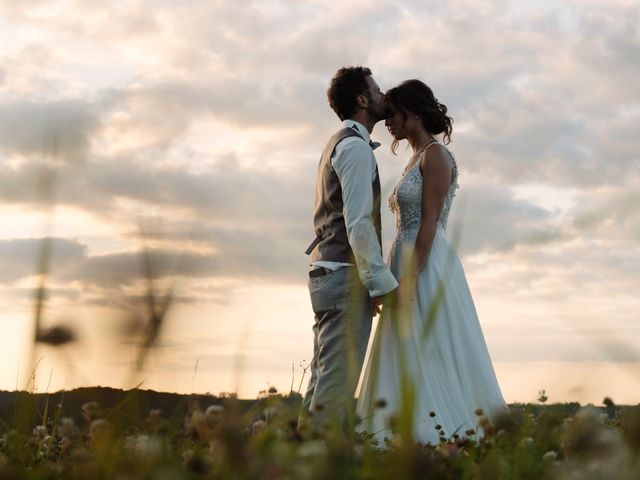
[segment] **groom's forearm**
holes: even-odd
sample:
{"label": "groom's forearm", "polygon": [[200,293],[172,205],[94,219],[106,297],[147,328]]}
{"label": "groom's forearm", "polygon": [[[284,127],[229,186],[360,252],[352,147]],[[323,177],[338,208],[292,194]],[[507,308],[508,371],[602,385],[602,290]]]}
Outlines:
{"label": "groom's forearm", "polygon": [[342,188],[343,200],[343,214],[349,243],[354,255],[360,280],[367,289],[372,298],[384,295],[397,288],[397,281],[384,261],[372,217],[373,201],[372,181],[375,174],[375,161],[372,157],[370,147],[362,142],[350,146],[350,154],[342,156],[333,164]]}
{"label": "groom's forearm", "polygon": [[368,215],[355,219],[355,223],[347,223],[347,234],[354,256],[360,280],[367,289],[372,298],[383,296],[392,291],[398,286],[397,281],[384,261],[373,223],[372,219]]}

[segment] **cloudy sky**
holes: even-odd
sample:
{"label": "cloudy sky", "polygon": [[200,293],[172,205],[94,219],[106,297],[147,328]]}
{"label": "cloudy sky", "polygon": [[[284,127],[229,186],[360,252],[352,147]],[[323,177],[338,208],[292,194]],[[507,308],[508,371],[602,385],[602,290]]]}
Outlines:
{"label": "cloudy sky", "polygon": [[[411,77],[427,82],[455,119],[452,149],[460,166],[460,187],[449,228],[458,245],[501,386],[508,401],[531,401],[545,388],[552,401],[600,402],[606,394],[621,403],[640,403],[640,211],[640,89],[640,5],[625,0],[525,1],[349,1],[73,0],[0,0],[0,389],[25,387],[33,359],[40,360],[35,383],[39,391],[95,384],[189,392],[237,391],[246,398],[270,386],[297,390],[302,374],[299,364],[310,359],[312,314],[307,294],[305,249],[312,237],[311,214],[315,167],[325,140],[339,125],[324,96],[328,82],[338,66],[367,64],[383,90]],[[145,251],[151,263],[156,297],[172,287],[174,298],[155,348],[140,375],[131,375],[145,313]],[[52,239],[43,326],[66,325],[75,330],[78,341],[63,348],[33,347],[34,297],[44,236]],[[379,124],[371,135],[384,144],[377,152],[385,197],[391,191],[410,153],[391,154],[389,133]],[[385,253],[395,232],[392,214],[383,207]]]}

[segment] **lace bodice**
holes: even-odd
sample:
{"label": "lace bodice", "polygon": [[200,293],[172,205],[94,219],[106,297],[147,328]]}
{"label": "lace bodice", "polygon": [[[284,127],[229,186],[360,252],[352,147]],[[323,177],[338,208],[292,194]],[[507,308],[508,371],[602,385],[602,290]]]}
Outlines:
{"label": "lace bodice", "polygon": [[[415,160],[415,163],[405,172],[389,197],[389,206],[391,210],[395,215],[397,232],[399,239],[408,235],[415,236],[419,227],[421,218],[422,194],[422,186],[423,180],[419,166],[420,162]],[[439,226],[446,229],[449,212],[458,186],[458,170],[453,154],[449,153],[453,162],[453,175],[442,210],[438,220]]]}

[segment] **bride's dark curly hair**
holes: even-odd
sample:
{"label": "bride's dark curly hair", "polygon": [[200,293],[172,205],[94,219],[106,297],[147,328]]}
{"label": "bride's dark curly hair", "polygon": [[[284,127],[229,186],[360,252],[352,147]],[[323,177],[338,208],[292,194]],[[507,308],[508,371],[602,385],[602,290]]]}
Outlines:
{"label": "bride's dark curly hair", "polygon": [[[411,114],[419,116],[425,129],[432,134],[444,134],[443,139],[445,144],[450,143],[452,132],[453,119],[447,115],[447,109],[446,105],[439,103],[435,97],[431,88],[421,81],[416,79],[412,79],[403,82],[396,87],[390,89],[386,94],[387,101],[391,103],[403,116],[406,121],[407,115]],[[398,145],[398,140],[394,140],[391,147],[394,154]]]}

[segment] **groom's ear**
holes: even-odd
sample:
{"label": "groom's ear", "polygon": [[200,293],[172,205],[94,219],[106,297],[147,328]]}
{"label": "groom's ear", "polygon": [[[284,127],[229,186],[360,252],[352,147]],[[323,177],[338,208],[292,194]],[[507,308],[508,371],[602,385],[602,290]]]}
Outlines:
{"label": "groom's ear", "polygon": [[363,94],[361,94],[356,97],[357,105],[361,108],[367,108],[368,106],[369,100],[367,96]]}

